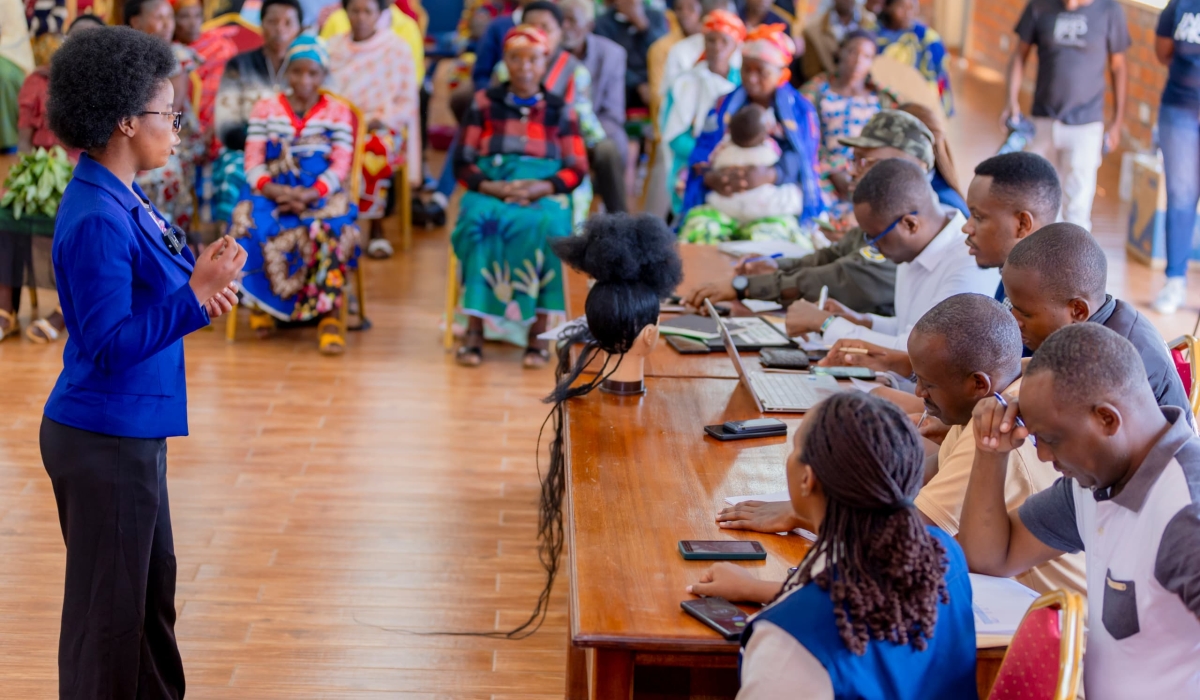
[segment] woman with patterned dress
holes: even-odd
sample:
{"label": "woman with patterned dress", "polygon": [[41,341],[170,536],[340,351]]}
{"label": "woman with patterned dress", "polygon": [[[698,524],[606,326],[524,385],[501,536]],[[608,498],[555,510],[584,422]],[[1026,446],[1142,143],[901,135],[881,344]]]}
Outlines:
{"label": "woman with patterned dress", "polygon": [[[712,243],[733,240],[785,241],[805,246],[813,245],[800,223],[812,221],[824,211],[816,169],[819,144],[819,122],[815,109],[790,83],[790,68],[796,49],[785,25],[761,25],[748,34],[742,49],[742,85],[719,101],[707,118],[705,129],[698,139],[689,161],[688,182],[684,197],[680,239],[685,242]],[[768,135],[779,148],[780,156],[775,166],[761,166],[716,168],[709,165],[716,150],[726,138],[729,119],[750,102],[765,110],[768,123]],[[795,185],[802,198],[801,216],[767,216],[750,221],[738,221],[705,202],[710,191],[729,197],[764,185]]]}
{"label": "woman with patterned dress", "polygon": [[332,89],[355,104],[363,114],[368,131],[359,200],[360,216],[371,221],[367,256],[375,258],[388,258],[394,251],[384,236],[381,221],[384,215],[394,172],[404,163],[410,164],[408,175],[413,184],[419,184],[422,171],[418,85],[412,53],[407,44],[392,32],[378,28],[378,19],[389,0],[342,0],[351,26],[351,32],[333,37],[328,44]]}
{"label": "woman with patterned dress", "polygon": [[540,368],[549,362],[549,353],[536,336],[544,330],[547,312],[565,309],[561,264],[550,248],[550,239],[571,234],[572,214],[569,196],[587,174],[586,150],[575,113],[563,99],[541,88],[551,47],[545,33],[527,24],[511,29],[504,40],[504,57],[510,81],[477,92],[462,122],[458,147],[452,155],[457,177],[466,187],[451,241],[462,271],[462,310],[469,318],[466,336],[455,357],[462,366],[478,366],[482,361],[484,318],[512,321],[528,326],[525,368]]}
{"label": "woman with patterned dress", "polygon": [[954,111],[953,98],[948,69],[948,54],[945,46],[937,32],[918,20],[919,7],[918,0],[884,0],[882,12],[878,15],[879,25],[876,40],[880,55],[914,67],[936,88],[946,115],[951,117]]}
{"label": "woman with patterned dress", "polygon": [[355,135],[354,116],[347,105],[319,91],[328,73],[328,56],[321,40],[304,34],[294,40],[285,57],[285,78],[291,93],[262,99],[251,111],[245,147],[246,187],[232,214],[230,233],[248,253],[242,284],[243,296],[252,308],[251,326],[261,337],[270,333],[276,321],[310,321],[318,318],[319,351],[324,354],[341,354],[345,348],[345,329],[339,317],[348,270],[356,265],[360,235],[356,222],[358,210],[344,185],[351,173]]}
{"label": "woman with patterned dress", "polygon": [[868,120],[882,109],[894,109],[899,101],[892,91],[877,87],[870,78],[870,71],[876,52],[874,37],[866,31],[855,31],[848,34],[841,44],[832,74],[822,73],[801,87],[800,93],[816,107],[821,127],[821,140],[818,169],[823,200],[835,228],[843,230],[852,219],[851,188],[851,163],[853,148],[842,143],[841,139],[857,137]]}
{"label": "woman with patterned dress", "polygon": [[697,139],[705,127],[705,121],[717,100],[737,88],[741,81],[740,70],[731,65],[731,59],[739,49],[746,36],[746,29],[740,18],[731,12],[719,9],[711,11],[704,19],[705,52],[699,64],[677,77],[668,90],[660,114],[660,131],[663,156],[670,159],[670,172],[668,181],[671,185],[672,211],[678,214],[682,206],[682,186],[686,181],[687,165]]}

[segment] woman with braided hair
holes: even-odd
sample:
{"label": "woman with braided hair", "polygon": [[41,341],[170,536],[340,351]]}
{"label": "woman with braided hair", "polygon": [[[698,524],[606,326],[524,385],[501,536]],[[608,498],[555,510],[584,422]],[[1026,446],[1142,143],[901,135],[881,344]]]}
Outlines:
{"label": "woman with braided hair", "polygon": [[975,698],[975,638],[970,584],[964,554],[952,538],[938,528],[924,526],[912,502],[923,482],[924,449],[911,421],[892,403],[865,394],[843,392],[825,401],[807,416],[798,432],[797,446],[787,461],[788,488],[796,512],[819,534],[810,552],[783,584],[755,580],[746,570],[726,563],[712,567],[689,593],[770,603],[750,623],[742,638],[741,685],[738,700],[785,697],[810,699],[843,698],[922,700]]}

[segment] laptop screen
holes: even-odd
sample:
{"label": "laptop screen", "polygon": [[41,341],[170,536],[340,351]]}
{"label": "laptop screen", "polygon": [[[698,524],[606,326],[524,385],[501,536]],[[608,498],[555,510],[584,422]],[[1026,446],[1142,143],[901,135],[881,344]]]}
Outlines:
{"label": "laptop screen", "polygon": [[726,325],[711,302],[706,297],[704,301],[707,312],[716,323],[726,350],[732,361],[741,383],[752,396],[759,411],[763,412],[764,408],[757,394],[750,383],[748,375],[734,341]]}

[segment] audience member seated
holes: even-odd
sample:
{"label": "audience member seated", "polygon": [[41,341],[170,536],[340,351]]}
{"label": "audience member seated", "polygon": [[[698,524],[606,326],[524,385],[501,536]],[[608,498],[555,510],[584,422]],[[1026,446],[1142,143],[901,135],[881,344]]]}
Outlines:
{"label": "audience member seated", "polygon": [[873,32],[877,31],[877,23],[874,15],[862,7],[860,0],[834,0],[831,7],[810,24],[804,28],[802,35],[805,45],[798,82],[802,84],[822,73],[832,74],[836,63],[839,50],[846,37],[853,32],[860,31]]}
{"label": "audience member seated", "polygon": [[[783,240],[811,246],[811,241],[795,216],[765,217],[749,222],[738,221],[705,204],[709,191],[729,196],[767,185],[797,185],[802,196],[801,220],[810,221],[823,211],[817,175],[815,171],[819,128],[815,108],[788,83],[795,46],[780,24],[760,27],[749,34],[743,47],[742,86],[719,100],[693,151],[689,164],[689,177],[684,200],[680,237],[683,241],[713,243],[729,240]],[[768,131],[782,154],[775,166],[712,168],[714,152],[724,139],[730,118],[749,102],[765,109],[771,124]]]}
{"label": "audience member seated", "polygon": [[[818,302],[822,287],[828,287],[831,297],[856,312],[894,315],[895,265],[868,247],[861,229],[856,226],[832,245],[801,258],[739,262],[732,281],[712,282],[699,286],[688,299],[688,304],[699,307],[706,296],[715,302],[746,298],[770,300],[789,305],[798,299]],[[854,147],[853,174],[856,183],[884,157],[901,157],[931,172],[935,162],[932,133],[918,120],[906,112],[884,110],[870,119],[860,136],[862,142],[876,145]],[[941,204],[950,204],[939,194]]]}
{"label": "audience member seated", "polygon": [[884,0],[878,20],[877,40],[881,55],[916,68],[937,91],[946,114],[951,116],[954,111],[953,97],[948,69],[948,53],[938,33],[918,19],[920,9],[918,0]]}
{"label": "audience member seated", "polygon": [[[261,26],[264,44],[261,48],[239,54],[228,62],[218,90],[215,111],[216,136],[223,143],[228,143],[228,136],[231,131],[245,132],[251,112],[260,101],[284,91],[287,86],[283,77],[288,49],[299,34],[304,19],[298,0],[263,0],[261,11]],[[239,136],[235,141],[245,139]]]}
{"label": "audience member seated", "polygon": [[1107,259],[1099,245],[1087,231],[1075,224],[1057,223],[1047,226],[1021,240],[1012,249],[1002,269],[1003,285],[1026,346],[1036,352],[1051,334],[1067,325],[1088,322],[1104,325],[1132,343],[1140,354],[1153,393],[1160,405],[1181,407],[1191,423],[1190,404],[1178,373],[1161,336],[1153,324],[1131,304],[1106,294]]}
{"label": "audience member seated", "polygon": [[851,190],[852,186],[851,161],[854,149],[840,140],[858,137],[869,120],[882,109],[893,109],[899,104],[896,96],[888,90],[877,87],[870,78],[871,67],[876,51],[874,36],[859,30],[847,34],[839,50],[834,68],[830,73],[818,75],[800,88],[801,94],[813,104],[820,120],[821,133],[818,170],[824,203],[832,220],[841,222],[852,216]]}
{"label": "audience member seated", "polygon": [[[667,81],[667,70],[671,51],[680,41],[702,33],[704,17],[712,10],[706,11],[700,0],[676,0],[672,6],[675,19],[668,32],[652,44],[647,53],[648,73],[648,83],[650,87],[652,111],[657,112],[658,101],[667,93],[673,81],[683,70],[670,75],[671,82]],[[721,5],[722,9],[728,5],[726,0]],[[699,61],[698,55],[692,65]],[[684,66],[684,70],[692,66]]]}
{"label": "audience member seated", "polygon": [[650,99],[647,58],[650,46],[669,31],[665,15],[657,10],[649,8],[640,0],[610,0],[609,9],[595,20],[595,33],[616,42],[626,50],[627,56],[626,79],[626,112],[648,109]]}
{"label": "audience member seated", "polygon": [[[406,44],[409,50],[413,67],[413,83],[420,86],[425,76],[425,42],[418,22],[391,0],[380,0],[381,10],[376,20],[378,29],[385,31],[389,30]],[[332,14],[321,28],[320,37],[328,41],[351,32],[352,26],[344,1],[343,7]]]}
{"label": "audience member seated", "polygon": [[[31,153],[38,148],[49,149],[57,145],[62,146],[61,142],[48,124],[47,102],[49,97],[50,63],[54,50],[50,50],[44,59],[39,59],[39,65],[26,78],[20,89],[17,100],[18,110],[19,149],[20,153]],[[67,31],[67,36],[92,28],[104,26],[103,20],[94,15],[80,15],[71,24]],[[82,152],[65,148],[74,163]],[[51,42],[45,42],[44,46],[49,46]],[[2,262],[0,269],[4,269]]]}
{"label": "audience member seated", "polygon": [[175,146],[165,166],[156,170],[139,173],[136,181],[155,208],[173,224],[186,232],[190,230],[195,213],[193,196],[196,167],[204,158],[206,151],[198,120],[192,106],[189,73],[197,65],[192,50],[172,40],[175,34],[174,11],[168,0],[127,0],[124,7],[125,23],[138,31],[158,37],[172,46],[177,63],[170,79],[174,88],[174,100],[173,111],[177,113],[179,143]]}
{"label": "audience member seated", "polygon": [[245,151],[246,178],[250,186],[233,212],[230,233],[248,253],[241,286],[245,300],[252,308],[251,325],[261,337],[270,333],[277,321],[310,321],[318,318],[319,351],[323,354],[341,354],[345,348],[344,327],[338,316],[343,303],[348,270],[356,265],[361,234],[356,224],[358,210],[344,186],[350,176],[355,138],[354,115],[346,104],[319,92],[328,72],[328,56],[320,39],[302,34],[287,51],[282,69],[290,92],[262,99],[251,112]]}
{"label": "audience member seated", "polygon": [[35,64],[25,12],[25,4],[16,0],[5,0],[0,6],[0,153],[10,153],[16,149],[19,141],[17,97],[27,74],[34,70]]}
{"label": "audience member seated", "polygon": [[740,15],[747,29],[751,30],[761,25],[781,24],[786,26],[790,35],[792,31],[791,22],[774,11],[774,0],[742,0]]}
{"label": "audience member seated", "polygon": [[608,212],[622,212],[627,210],[624,165],[628,162],[629,139],[625,129],[626,117],[624,84],[626,61],[626,53],[622,47],[611,40],[593,33],[595,22],[595,3],[591,0],[565,0],[560,6],[563,14],[562,29],[562,46],[582,63],[591,79],[590,103],[603,131],[604,140],[598,143],[589,143],[589,161],[593,186],[603,200]]}
{"label": "audience member seated", "polygon": [[681,211],[689,161],[697,139],[704,129],[707,118],[719,99],[737,88],[741,81],[740,70],[731,65],[732,56],[738,55],[746,34],[744,26],[737,16],[725,10],[713,10],[704,19],[705,52],[703,60],[677,78],[668,90],[663,108],[660,114],[660,157],[670,162],[667,182],[671,190],[672,204],[671,209],[677,216]]}
{"label": "audience member seated", "polygon": [[928,127],[934,139],[935,166],[931,174],[931,183],[940,200],[960,210],[965,216],[969,216],[969,211],[963,196],[965,191],[961,186],[949,145],[949,141],[945,126],[945,117],[940,109],[929,107],[918,103],[908,102],[901,105],[898,109],[913,115]]}
{"label": "audience member seated", "polygon": [[206,147],[211,149],[215,144],[212,135],[216,96],[226,65],[238,52],[236,45],[228,35],[234,30],[230,27],[218,27],[202,33],[203,9],[200,0],[174,0],[176,26],[174,39],[177,43],[189,47],[198,60],[194,70],[201,83],[201,92],[199,105],[196,114],[201,133],[205,135]]}
{"label": "audience member seated", "polygon": [[[1200,579],[1200,529],[1194,484],[1200,483],[1200,442],[1179,408],[1157,406],[1136,347],[1099,323],[1067,326],[1053,334],[1036,351],[1026,371],[1020,398],[1009,397],[1007,409],[997,399],[985,399],[976,406],[973,419],[977,451],[968,488],[959,538],[972,571],[997,576],[1010,576],[1067,553],[1085,552],[1089,606],[1083,688],[1089,700],[1192,697],[1200,686],[1200,601],[1194,582]],[[1004,493],[1009,454],[1026,440],[1035,443],[1038,457],[1052,463],[1063,475],[1051,488],[1030,496],[1018,510],[1008,510]]]}
{"label": "audience member seated", "polygon": [[833,343],[843,338],[864,340],[886,348],[899,349],[906,347],[908,333],[919,318],[935,305],[950,296],[967,292],[992,295],[999,278],[997,271],[980,269],[969,253],[962,228],[966,221],[959,211],[942,207],[920,167],[906,160],[890,159],[877,164],[859,183],[854,194],[855,215],[869,246],[897,265],[895,292],[895,317],[854,312],[833,300],[823,310],[806,301],[797,301],[788,309],[787,326],[789,337],[817,331],[823,332],[826,343]]}
{"label": "audience member seated", "polygon": [[472,69],[472,77],[475,90],[483,90],[489,87],[495,67],[503,59],[505,38],[510,30],[523,22],[523,7],[535,0],[517,0],[515,9],[501,12],[489,23],[482,39],[477,47],[475,63]]}
{"label": "audience member seated", "polygon": [[[660,85],[661,94],[665,94],[680,76],[698,64],[702,59],[706,51],[706,41],[703,33],[698,29],[673,45],[667,54]],[[736,10],[730,0],[701,0],[702,21],[717,9],[736,14]],[[730,67],[741,70],[741,53],[736,53],[731,60]]]}
{"label": "audience member seated", "polygon": [[[923,484],[914,502],[924,522],[939,527],[952,536],[957,535],[963,515],[963,505],[975,451],[972,412],[977,402],[998,392],[1018,392],[1021,381],[1021,342],[1019,330],[1006,308],[986,295],[960,294],[941,302],[920,319],[909,336],[908,348],[916,378],[916,393],[926,412],[916,422],[939,422],[948,427],[938,450],[927,458]],[[790,503],[747,501],[720,511],[717,520],[722,528],[769,532],[789,531],[795,528],[811,528],[812,523],[800,519]],[[1005,481],[1005,499],[1008,509],[1016,508],[1032,494],[1050,487],[1058,475],[1051,464],[1040,461],[1032,444],[1013,453]],[[1083,557],[1066,555],[1023,572],[1015,578],[1041,593],[1064,587],[1086,595]]]}
{"label": "audience member seated", "polygon": [[[1013,247],[1031,233],[1055,221],[1058,213],[1061,191],[1056,173],[1051,164],[1040,157],[1030,153],[1010,153],[989,158],[980,164],[968,190],[968,202],[972,216],[963,227],[969,252],[981,268],[990,269],[1000,267]],[[890,372],[900,377],[911,377],[913,370],[908,354],[899,350],[881,347],[858,340],[839,340],[832,347],[823,364],[835,366],[865,366],[879,372]],[[1004,301],[1002,283],[996,296],[997,301]],[[867,354],[843,351],[851,349],[867,350]]]}
{"label": "audience member seated", "polygon": [[378,20],[387,0],[343,0],[352,31],[334,37],[329,43],[330,87],[358,107],[366,121],[367,136],[358,204],[359,216],[371,221],[367,254],[371,258],[388,258],[395,252],[383,233],[381,222],[386,213],[393,176],[402,163],[407,163],[409,180],[415,185],[420,185],[423,170],[422,165],[418,84],[414,78],[414,60],[408,45],[393,33],[378,27]]}
{"label": "audience member seated", "polygon": [[510,78],[509,82],[479,92],[463,120],[459,146],[452,156],[457,175],[466,187],[451,242],[462,272],[461,305],[469,320],[466,336],[455,357],[460,365],[477,367],[482,361],[484,319],[516,321],[529,326],[524,365],[530,368],[544,367],[550,358],[544,342],[536,338],[545,328],[546,313],[565,309],[561,264],[550,248],[550,239],[571,234],[572,208],[567,195],[579,185],[587,171],[586,150],[575,115],[562,98],[541,88],[551,48],[547,37],[537,28],[525,24],[511,30],[505,42],[505,60]]}
{"label": "audience member seated", "polygon": [[784,583],[760,581],[746,568],[726,563],[714,565],[688,591],[694,594],[770,604],[751,619],[742,637],[739,700],[762,700],[796,696],[799,688],[804,698],[975,698],[975,633],[971,591],[965,557],[955,540],[939,528],[923,525],[913,502],[922,484],[924,451],[920,438],[903,412],[881,399],[858,393],[841,393],[825,401],[805,417],[786,465],[790,505],[818,535],[811,549]]}

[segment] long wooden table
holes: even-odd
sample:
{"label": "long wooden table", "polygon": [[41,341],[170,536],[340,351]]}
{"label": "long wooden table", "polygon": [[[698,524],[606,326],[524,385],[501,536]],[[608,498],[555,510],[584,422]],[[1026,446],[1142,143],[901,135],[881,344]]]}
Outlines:
{"label": "long wooden table", "polygon": [[[784,463],[801,416],[784,416],[789,436],[722,443],[704,435],[702,426],[760,416],[751,396],[739,383],[726,353],[684,356],[662,343],[647,359],[645,395],[620,397],[597,391],[567,404],[565,431],[567,465],[566,528],[569,583],[569,638],[567,698],[632,699],[634,667],[736,668],[738,648],[683,612],[679,603],[689,598],[685,586],[695,582],[708,563],[682,560],[676,545],[680,539],[755,539],[769,552],[766,562],[742,562],[762,579],[780,580],[801,560],[809,545],[801,537],[725,531],[716,526],[715,516],[728,496],[770,493],[786,488]],[[732,275],[732,261],[712,247],[685,245],[683,294],[705,280]],[[979,650],[978,682],[983,697],[993,682],[1004,649]],[[582,315],[587,288],[586,280],[576,272],[566,274],[568,316]]]}

